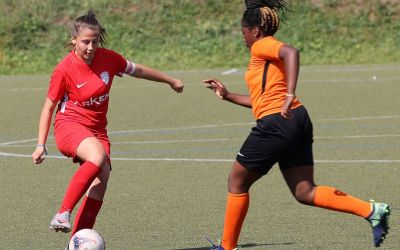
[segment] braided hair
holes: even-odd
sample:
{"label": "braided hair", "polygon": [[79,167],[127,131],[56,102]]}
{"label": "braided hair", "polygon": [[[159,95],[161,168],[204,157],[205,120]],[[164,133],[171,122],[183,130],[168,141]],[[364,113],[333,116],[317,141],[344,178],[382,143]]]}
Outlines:
{"label": "braided hair", "polygon": [[[106,43],[107,34],[105,29],[97,19],[95,14],[93,10],[89,10],[86,15],[83,15],[75,19],[73,23],[71,28],[70,35],[71,37],[75,37],[79,35],[80,30],[84,28],[88,28],[99,33],[99,43],[103,48]],[[71,42],[65,46],[73,46]]]}
{"label": "braided hair", "polygon": [[[258,27],[264,36],[271,36],[275,34],[278,30],[281,20],[284,22],[286,18],[285,12],[289,10],[286,5],[287,5],[286,0],[245,0],[246,9],[243,14],[241,23],[242,27],[253,28]],[[280,17],[278,16],[278,12],[280,12]]]}

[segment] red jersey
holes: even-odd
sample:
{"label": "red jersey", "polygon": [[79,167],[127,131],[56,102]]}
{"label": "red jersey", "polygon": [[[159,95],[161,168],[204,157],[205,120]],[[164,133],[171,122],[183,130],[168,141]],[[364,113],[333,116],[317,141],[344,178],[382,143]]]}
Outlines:
{"label": "red jersey", "polygon": [[102,48],[98,48],[95,53],[91,66],[87,64],[82,60],[72,51],[58,64],[52,74],[48,91],[47,97],[54,102],[60,101],[56,115],[55,124],[64,121],[70,121],[79,123],[87,127],[96,128],[105,128],[107,124],[107,114],[109,99],[109,92],[115,75],[122,75],[125,71],[127,67],[127,61],[120,55],[113,51]]}

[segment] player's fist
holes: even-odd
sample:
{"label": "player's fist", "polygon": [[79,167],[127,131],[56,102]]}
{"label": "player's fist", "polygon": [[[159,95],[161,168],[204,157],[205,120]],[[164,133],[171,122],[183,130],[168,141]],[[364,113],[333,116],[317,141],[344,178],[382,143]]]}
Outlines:
{"label": "player's fist", "polygon": [[178,94],[179,93],[183,92],[184,85],[181,80],[177,79],[174,80],[174,81],[170,83],[171,88],[175,90]]}
{"label": "player's fist", "polygon": [[44,147],[39,147],[38,145],[32,155],[32,159],[34,164],[39,164],[43,162],[45,158],[43,156],[45,153],[46,152]]}

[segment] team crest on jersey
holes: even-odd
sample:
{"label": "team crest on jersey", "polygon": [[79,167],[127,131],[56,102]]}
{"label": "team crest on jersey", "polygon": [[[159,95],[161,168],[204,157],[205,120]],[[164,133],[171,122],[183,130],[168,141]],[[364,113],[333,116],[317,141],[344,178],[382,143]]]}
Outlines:
{"label": "team crest on jersey", "polygon": [[109,77],[109,73],[106,71],[105,71],[101,73],[100,76],[105,85],[106,85],[108,84],[110,79]]}

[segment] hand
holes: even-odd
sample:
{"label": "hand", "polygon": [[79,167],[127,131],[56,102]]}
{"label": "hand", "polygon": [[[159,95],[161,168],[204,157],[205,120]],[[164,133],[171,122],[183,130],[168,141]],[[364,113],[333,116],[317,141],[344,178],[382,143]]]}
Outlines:
{"label": "hand", "polygon": [[174,79],[174,81],[170,83],[171,88],[175,90],[178,94],[179,93],[183,92],[184,85],[181,80],[177,79]]}
{"label": "hand", "polygon": [[205,79],[207,80],[203,80],[203,85],[207,88],[208,88],[215,92],[215,93],[220,99],[225,100],[229,92],[228,91],[226,88],[219,80],[215,79]]}
{"label": "hand", "polygon": [[281,114],[285,119],[290,119],[292,116],[291,112],[291,108],[293,101],[295,98],[295,96],[293,95],[291,96],[286,96],[284,103],[282,107]]}
{"label": "hand", "polygon": [[43,162],[45,158],[43,156],[46,152],[45,148],[41,146],[37,146],[35,151],[34,151],[32,155],[32,159],[34,164],[39,164]]}

